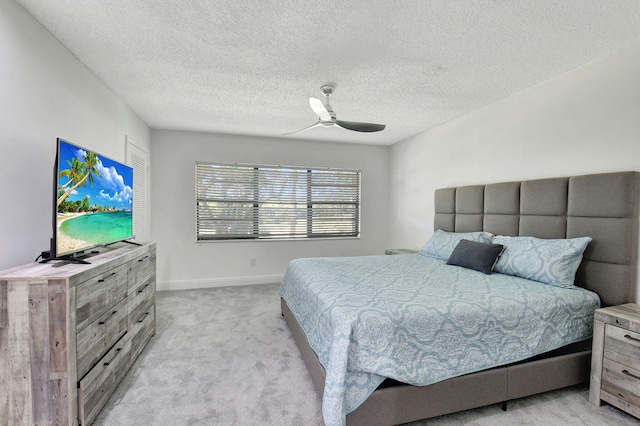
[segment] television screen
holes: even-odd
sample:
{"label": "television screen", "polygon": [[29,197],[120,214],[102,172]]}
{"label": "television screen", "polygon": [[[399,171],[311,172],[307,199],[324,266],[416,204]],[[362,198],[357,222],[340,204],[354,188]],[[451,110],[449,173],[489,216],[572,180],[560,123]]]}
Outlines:
{"label": "television screen", "polygon": [[55,215],[52,257],[59,257],[83,251],[94,247],[132,238],[132,207],[133,171],[131,167],[58,138],[55,172],[56,176],[54,209]]}

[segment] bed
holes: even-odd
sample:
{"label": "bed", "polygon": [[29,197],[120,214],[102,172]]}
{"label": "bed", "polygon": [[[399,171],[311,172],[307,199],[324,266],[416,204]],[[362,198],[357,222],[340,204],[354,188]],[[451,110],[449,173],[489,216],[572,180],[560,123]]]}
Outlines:
{"label": "bed", "polygon": [[[509,400],[589,381],[592,314],[598,303],[605,306],[634,301],[637,264],[639,174],[635,171],[438,189],[435,193],[434,229],[459,234],[485,232],[501,236],[525,236],[572,241],[588,235],[590,239],[575,277],[575,284],[582,289],[558,287],[544,293],[542,305],[565,298],[570,293],[590,301],[586,313],[577,312],[572,301],[566,314],[558,315],[550,322],[569,333],[568,340],[540,339],[543,344],[532,352],[517,351],[511,339],[511,352],[518,352],[516,358],[509,362],[498,353],[493,366],[485,360],[491,357],[476,349],[456,358],[454,346],[452,356],[437,350],[444,357],[439,362],[446,364],[448,359],[457,359],[454,364],[464,364],[470,357],[474,361],[454,373],[438,366],[433,353],[427,368],[415,382],[433,384],[414,386],[392,378],[404,364],[376,366],[375,374],[350,377],[343,386],[350,389],[348,396],[335,378],[351,366],[372,365],[377,361],[346,347],[344,343],[328,343],[325,337],[315,336],[310,328],[330,328],[351,312],[352,306],[344,303],[343,293],[353,293],[348,304],[368,306],[377,300],[382,305],[391,298],[370,296],[399,289],[418,295],[410,286],[417,277],[425,275],[425,255],[409,255],[357,258],[296,260],[290,264],[281,289],[283,314],[306,363],[319,396],[324,396],[323,415],[327,424],[371,425],[399,424]],[[343,308],[323,308],[334,313],[334,318],[322,319],[327,324],[310,321],[309,305],[320,305],[320,297],[293,293],[286,288],[293,275],[322,289],[328,288],[322,279],[336,282],[336,289],[324,291],[324,299],[339,300]],[[473,274],[484,279],[484,273],[448,265],[442,260],[435,260],[428,270],[455,269],[462,273],[454,281],[467,282]],[[499,284],[523,287],[531,300],[542,298],[533,285],[503,274],[491,274],[506,282]],[[464,329],[465,324],[472,328],[476,321],[467,319],[448,331],[460,334],[475,334]],[[406,368],[413,375],[420,369],[414,365],[416,352],[407,351]],[[344,285],[355,280],[369,289],[361,294]],[[447,283],[416,305],[429,305],[429,300],[449,288]],[[366,328],[379,332],[396,326],[378,326],[352,330],[356,335]],[[336,369],[335,352],[350,352]],[[367,342],[377,341],[380,350],[386,347],[385,341],[366,336]],[[457,293],[467,295],[473,287],[462,287]],[[376,306],[376,310],[390,309],[393,313],[394,306]],[[336,410],[335,393],[343,405]],[[425,319],[423,325],[437,320]],[[328,375],[322,363],[330,367]],[[397,331],[404,337],[407,331]]]}

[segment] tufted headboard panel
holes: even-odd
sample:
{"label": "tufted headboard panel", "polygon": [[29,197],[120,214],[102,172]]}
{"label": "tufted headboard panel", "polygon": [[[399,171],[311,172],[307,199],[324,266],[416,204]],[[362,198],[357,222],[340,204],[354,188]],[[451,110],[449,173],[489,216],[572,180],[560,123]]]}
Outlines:
{"label": "tufted headboard panel", "polygon": [[478,185],[438,189],[435,193],[434,229],[459,232],[487,231],[497,235],[522,236],[533,236],[541,238],[570,238],[589,235],[593,240],[586,249],[583,260],[576,276],[576,285],[583,287],[598,293],[604,306],[635,301],[635,291],[638,255],[638,221],[640,181],[640,172],[619,172],[612,173]]}

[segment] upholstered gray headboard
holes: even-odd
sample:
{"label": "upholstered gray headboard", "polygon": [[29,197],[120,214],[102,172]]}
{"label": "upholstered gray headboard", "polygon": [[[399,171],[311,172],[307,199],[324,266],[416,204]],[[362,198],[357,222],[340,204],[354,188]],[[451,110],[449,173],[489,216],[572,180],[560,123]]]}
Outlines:
{"label": "upholstered gray headboard", "polygon": [[640,183],[640,172],[619,172],[611,173],[458,187],[439,189],[435,191],[435,207],[434,228],[448,231],[463,232],[484,230],[497,235],[522,236],[533,236],[541,238],[568,238],[590,235],[593,239],[586,250],[576,277],[576,284],[598,293],[605,306],[635,301],[635,289],[638,253],[638,211]]}

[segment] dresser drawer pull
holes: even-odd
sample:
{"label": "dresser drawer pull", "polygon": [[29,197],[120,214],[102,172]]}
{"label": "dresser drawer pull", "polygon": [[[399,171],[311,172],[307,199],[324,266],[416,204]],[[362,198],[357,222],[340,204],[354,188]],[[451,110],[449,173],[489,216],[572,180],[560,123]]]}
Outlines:
{"label": "dresser drawer pull", "polygon": [[99,325],[103,325],[108,323],[115,315],[117,312],[118,311],[113,311],[109,317],[104,320],[99,322]]}
{"label": "dresser drawer pull", "polygon": [[635,375],[631,373],[627,370],[622,370],[622,373],[629,376],[634,378],[638,380],[640,380],[640,376]]}
{"label": "dresser drawer pull", "polygon": [[145,312],[143,316],[138,320],[138,323],[141,323],[148,317],[149,313],[150,312]]}
{"label": "dresser drawer pull", "polygon": [[148,286],[149,288],[150,283],[147,283],[145,286],[138,290],[138,294],[143,292]]}
{"label": "dresser drawer pull", "polygon": [[138,260],[138,262],[142,262],[146,261],[151,257],[147,255],[147,256],[144,257]]}
{"label": "dresser drawer pull", "polygon": [[105,282],[113,278],[118,274],[114,272],[115,273],[113,273],[107,277],[102,279],[98,280],[98,282]]}
{"label": "dresser drawer pull", "polygon": [[103,364],[103,366],[109,366],[116,358],[121,352],[122,350],[122,348],[118,348],[116,351],[116,352],[112,358],[108,361]]}
{"label": "dresser drawer pull", "polygon": [[635,342],[640,342],[640,339],[635,338],[627,334],[625,335],[624,336],[624,337],[630,340],[637,341]]}

